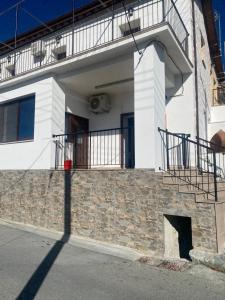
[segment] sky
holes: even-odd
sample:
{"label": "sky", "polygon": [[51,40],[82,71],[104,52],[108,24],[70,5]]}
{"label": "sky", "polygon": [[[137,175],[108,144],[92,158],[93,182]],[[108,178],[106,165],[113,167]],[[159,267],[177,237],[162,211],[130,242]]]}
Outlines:
{"label": "sky", "polygon": [[[225,69],[225,0],[213,0],[214,8],[219,15],[220,15],[220,19],[221,35],[221,48],[223,56],[223,61],[224,67]],[[219,28],[219,22],[217,22],[217,29]],[[216,31],[220,32],[219,31],[219,30]]]}
{"label": "sky", "polygon": [[[22,8],[24,8],[36,17],[42,21],[46,22],[72,11],[73,5],[73,0],[25,0],[21,5]],[[1,13],[3,12],[17,3],[22,0],[0,0],[0,41],[4,41],[13,37],[15,33],[15,20],[16,8],[11,9],[3,14]],[[19,11],[19,27],[18,33],[22,33],[27,31],[40,25],[35,19],[30,16],[24,11],[21,8]],[[79,7],[86,4],[93,0],[74,0],[75,7]]]}
{"label": "sky", "polygon": [[[55,18],[71,11],[73,6],[73,0],[26,0],[20,5],[38,18],[44,22],[46,22]],[[15,8],[12,9],[3,14],[4,11],[12,6],[21,0],[0,0],[0,42],[14,37],[15,31]],[[225,31],[225,0],[213,0],[214,8],[220,16],[221,21],[222,43],[222,48],[224,67],[225,65],[225,55],[224,51]],[[20,8],[19,17],[19,28],[18,33],[22,33],[34,28],[40,24],[21,9]],[[75,6],[80,7],[94,0],[74,0]],[[177,0],[182,1],[184,0]]]}

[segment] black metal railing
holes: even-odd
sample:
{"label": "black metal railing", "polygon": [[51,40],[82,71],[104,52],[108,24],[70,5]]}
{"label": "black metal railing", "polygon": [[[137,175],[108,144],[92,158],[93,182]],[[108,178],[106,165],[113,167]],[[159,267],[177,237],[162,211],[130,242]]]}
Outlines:
{"label": "black metal railing", "polygon": [[109,167],[132,168],[134,167],[134,130],[133,126],[128,128],[116,128],[103,130],[84,132],[79,132],[72,134],[67,134],[55,135],[53,136],[55,144],[55,168],[59,169],[64,167],[64,162],[68,160],[72,161],[72,167],[75,168],[83,168],[82,169],[98,167]]}
{"label": "black metal railing", "polygon": [[225,170],[224,157],[222,153],[217,153],[209,142],[200,138],[195,140],[190,139],[190,136],[184,134],[174,133],[158,128],[161,137],[162,145],[162,164],[161,169],[178,178],[213,197],[217,202],[218,198],[218,192],[224,192],[224,187],[220,184],[223,187],[218,189],[218,183],[221,183],[225,178]]}
{"label": "black metal railing", "polygon": [[176,6],[173,0],[150,0],[148,1],[138,1],[131,3],[117,6],[111,13],[108,7],[101,15],[94,15],[83,20],[65,29],[52,33],[47,36],[42,38],[36,46],[30,43],[24,46],[11,51],[0,57],[0,82],[21,75],[25,74],[34,70],[42,68],[82,54],[86,52],[106,45],[114,41],[122,39],[160,24],[168,24],[174,33],[177,40],[183,50],[188,54],[188,32]]}
{"label": "black metal railing", "polygon": [[196,137],[196,140],[199,140],[200,143],[208,147],[213,151],[215,152],[216,160],[216,168],[217,178],[218,176],[225,179],[225,147],[222,146],[217,143],[212,142],[202,138]]}
{"label": "black metal railing", "polygon": [[213,100],[213,106],[216,106],[225,105],[225,87],[219,87],[215,89],[213,89],[213,96],[212,94]]}

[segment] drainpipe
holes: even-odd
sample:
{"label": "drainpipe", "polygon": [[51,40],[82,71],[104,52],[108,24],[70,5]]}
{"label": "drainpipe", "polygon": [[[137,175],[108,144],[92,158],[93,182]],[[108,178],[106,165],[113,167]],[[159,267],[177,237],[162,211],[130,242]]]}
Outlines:
{"label": "drainpipe", "polygon": [[[196,35],[196,28],[195,9],[195,0],[192,0],[192,11],[193,29],[193,35],[194,61],[194,67],[195,85],[195,97],[196,115],[196,131],[197,141],[199,141],[199,102],[198,83],[198,79],[197,58]],[[200,158],[199,156],[200,152],[199,145],[197,145],[197,167],[200,168]]]}

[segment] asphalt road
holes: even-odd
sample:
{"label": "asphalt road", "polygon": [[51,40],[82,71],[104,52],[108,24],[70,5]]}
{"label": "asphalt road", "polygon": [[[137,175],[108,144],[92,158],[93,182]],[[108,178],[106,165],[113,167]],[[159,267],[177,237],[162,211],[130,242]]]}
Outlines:
{"label": "asphalt road", "polygon": [[135,300],[141,299],[163,300],[167,299],[180,300],[200,299],[205,300],[225,299],[225,275],[200,267],[193,267],[191,270],[183,272],[176,272],[167,270],[98,253],[80,248],[31,233],[6,226],[0,225],[0,299],[41,299],[45,300],[54,299],[60,299],[104,300],[113,299],[120,300],[124,299]]}

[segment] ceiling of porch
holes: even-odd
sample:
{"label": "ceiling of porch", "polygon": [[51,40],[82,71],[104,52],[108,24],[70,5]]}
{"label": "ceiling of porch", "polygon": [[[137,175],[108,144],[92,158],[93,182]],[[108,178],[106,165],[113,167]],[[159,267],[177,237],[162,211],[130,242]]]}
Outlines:
{"label": "ceiling of porch", "polygon": [[[106,61],[96,64],[91,65],[87,67],[71,72],[69,72],[59,77],[58,79],[61,83],[64,90],[72,94],[73,92],[79,95],[84,98],[86,98],[94,94],[100,94],[105,93],[109,94],[113,96],[124,93],[134,93],[134,83],[133,79],[134,75],[134,71],[133,56],[122,56],[110,61]],[[173,87],[174,81],[174,74],[176,70],[174,70],[174,66],[166,59],[166,88],[170,88]]]}
{"label": "ceiling of porch", "polygon": [[73,74],[68,74],[64,77],[58,79],[63,85],[63,87],[71,92],[75,92],[84,97],[87,97],[93,94],[102,93],[107,93],[113,95],[130,92],[131,94],[133,91],[133,59],[130,57],[119,57],[114,61],[99,63],[77,71]]}

